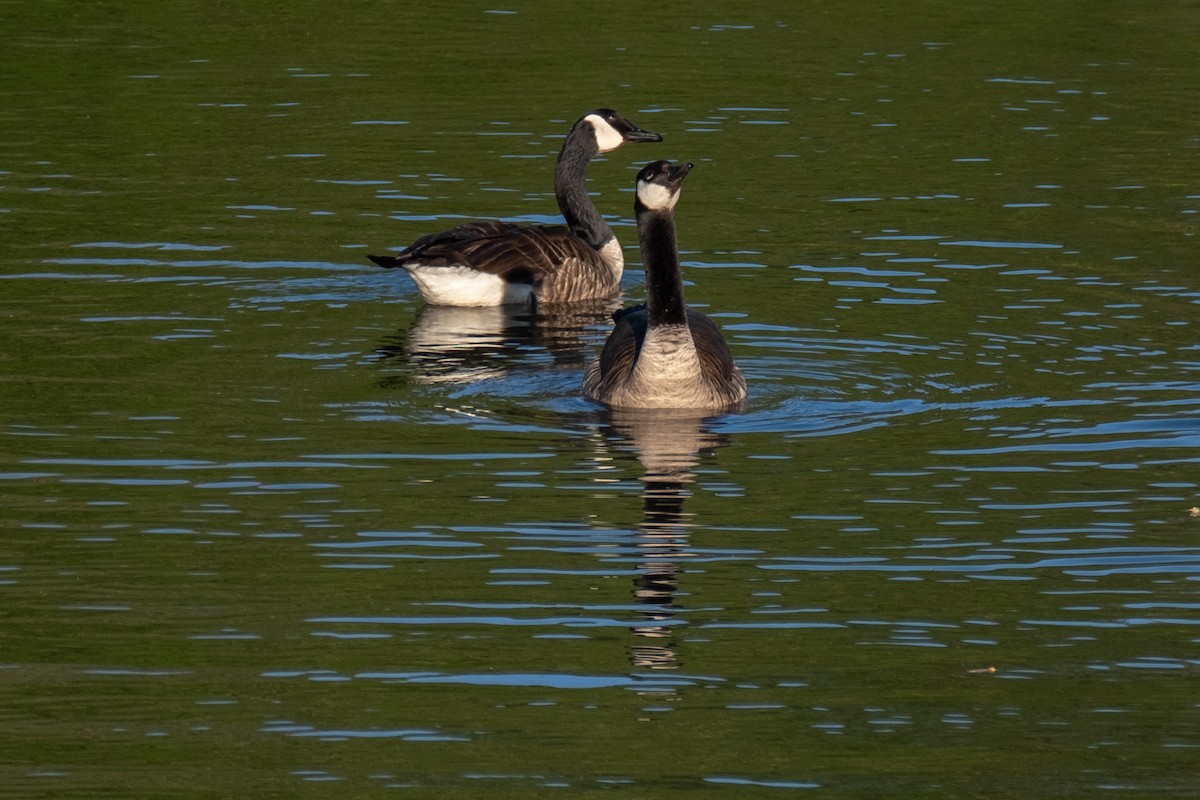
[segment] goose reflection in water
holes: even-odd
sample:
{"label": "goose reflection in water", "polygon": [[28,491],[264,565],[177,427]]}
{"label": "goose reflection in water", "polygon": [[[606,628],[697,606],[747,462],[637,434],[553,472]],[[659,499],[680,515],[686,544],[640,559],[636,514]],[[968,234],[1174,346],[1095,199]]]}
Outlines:
{"label": "goose reflection in water", "polygon": [[671,622],[675,614],[681,562],[689,558],[689,531],[693,527],[692,516],[684,511],[685,500],[691,495],[689,487],[695,480],[694,470],[704,453],[729,443],[728,436],[711,431],[711,417],[675,410],[610,410],[606,416],[618,450],[633,451],[643,468],[643,516],[635,546],[638,569],[633,591],[644,621],[632,629],[637,636],[645,640],[629,647],[632,666],[642,669],[673,669],[679,667]]}
{"label": "goose reflection in water", "polygon": [[393,334],[375,349],[375,361],[401,360],[411,366],[405,377],[389,379],[385,383],[409,380],[424,384],[449,383],[467,383],[506,376],[519,366],[546,368],[547,360],[556,368],[579,370],[590,360],[592,342],[609,326],[612,313],[619,303],[609,300],[562,305],[544,304],[532,309],[515,306],[467,307],[424,305],[408,331]]}

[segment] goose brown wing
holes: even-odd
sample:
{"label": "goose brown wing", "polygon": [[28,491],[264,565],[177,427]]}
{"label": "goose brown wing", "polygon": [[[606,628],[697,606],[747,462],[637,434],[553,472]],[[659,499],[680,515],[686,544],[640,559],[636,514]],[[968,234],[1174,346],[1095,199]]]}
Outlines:
{"label": "goose brown wing", "polygon": [[596,259],[596,251],[564,226],[521,225],[499,221],[482,221],[462,224],[450,230],[429,235],[418,240],[399,256],[401,261],[413,261],[425,264],[465,264],[480,271],[503,276],[513,272],[528,272],[534,280],[554,271],[570,259]]}
{"label": "goose brown wing", "polygon": [[711,380],[724,383],[730,380],[736,372],[736,368],[731,351],[716,325],[705,315],[688,309],[687,314],[688,324],[700,363],[702,374]]}
{"label": "goose brown wing", "polygon": [[648,314],[645,304],[633,307],[621,309],[613,313],[614,327],[606,341],[599,357],[600,376],[607,381],[620,380],[632,370],[637,360],[648,329]]}

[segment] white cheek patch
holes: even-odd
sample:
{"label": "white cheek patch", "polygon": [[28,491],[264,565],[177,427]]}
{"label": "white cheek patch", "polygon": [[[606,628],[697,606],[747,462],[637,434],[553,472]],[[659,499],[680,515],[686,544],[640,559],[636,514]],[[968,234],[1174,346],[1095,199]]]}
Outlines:
{"label": "white cheek patch", "polygon": [[679,196],[679,192],[673,192],[666,187],[650,182],[640,181],[637,185],[637,196],[643,205],[650,209],[657,210],[669,210],[673,208]]}
{"label": "white cheek patch", "polygon": [[600,153],[608,152],[616,149],[624,143],[623,136],[605,120],[596,114],[589,114],[585,118],[592,126]]}

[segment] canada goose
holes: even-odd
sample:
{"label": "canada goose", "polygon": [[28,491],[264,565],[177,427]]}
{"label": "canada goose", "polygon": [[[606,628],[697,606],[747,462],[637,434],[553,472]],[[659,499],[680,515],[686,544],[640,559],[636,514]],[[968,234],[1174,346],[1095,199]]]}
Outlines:
{"label": "canada goose", "polygon": [[502,221],[477,221],[463,224],[447,231],[426,235],[395,256],[367,256],[384,268],[402,267],[411,275],[427,304],[461,306],[487,306],[538,301],[551,303],[617,296],[624,265],[623,254],[613,232],[587,196],[586,169],[592,158],[629,142],[660,142],[662,136],[640,129],[615,111],[600,108],[583,115],[573,126],[561,148],[555,172],[555,192],[566,226],[521,225]]}
{"label": "canada goose", "polygon": [[723,409],[737,404],[746,397],[746,383],[717,327],[704,314],[685,308],[673,212],[684,179],[694,164],[675,165],[661,160],[648,165],[637,175],[635,208],[641,250],[646,272],[647,304],[617,311],[614,315],[615,326],[598,357],[586,370],[583,388],[585,396],[616,408],[688,408]]}

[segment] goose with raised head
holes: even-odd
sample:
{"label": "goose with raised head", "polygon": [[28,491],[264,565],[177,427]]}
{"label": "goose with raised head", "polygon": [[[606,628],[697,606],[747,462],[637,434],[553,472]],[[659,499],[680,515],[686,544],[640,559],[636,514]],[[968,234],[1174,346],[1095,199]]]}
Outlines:
{"label": "goose with raised head", "polygon": [[746,382],[717,326],[706,316],[685,307],[677,245],[674,211],[683,180],[694,165],[657,161],[644,167],[637,177],[635,209],[646,278],[646,304],[615,312],[615,325],[597,359],[588,366],[582,388],[586,396],[614,408],[665,408],[721,410],[735,406],[746,397]]}
{"label": "goose with raised head", "polygon": [[411,275],[426,303],[455,306],[488,306],[531,302],[558,303],[617,296],[625,259],[614,233],[589,198],[586,185],[586,167],[597,154],[609,152],[628,142],[660,142],[661,135],[643,130],[611,109],[597,109],[582,116],[573,126],[561,148],[555,171],[555,194],[566,225],[548,226],[519,224],[495,220],[465,223],[449,230],[422,237],[396,255],[367,257],[384,268],[402,267]]}

